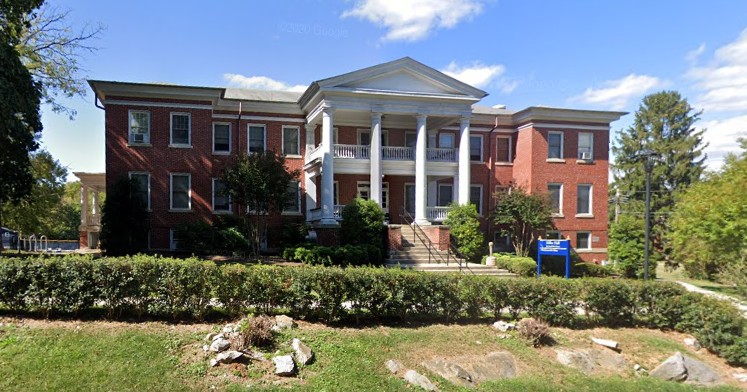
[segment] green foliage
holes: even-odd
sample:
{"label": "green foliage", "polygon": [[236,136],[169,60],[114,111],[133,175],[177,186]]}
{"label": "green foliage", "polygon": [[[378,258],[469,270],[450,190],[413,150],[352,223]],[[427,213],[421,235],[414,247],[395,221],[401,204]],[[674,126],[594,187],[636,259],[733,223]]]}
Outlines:
{"label": "green foliage", "polygon": [[114,184],[102,208],[102,215],[101,244],[108,254],[113,256],[136,253],[147,248],[149,224],[147,207],[142,200],[135,196],[132,190],[135,185],[133,181],[123,177]]}
{"label": "green foliage", "polygon": [[[622,276],[629,278],[643,278],[645,270],[644,265],[645,253],[645,222],[639,216],[625,215],[618,216],[618,221],[610,224],[609,241],[608,249],[610,255],[610,259],[614,261],[616,267]],[[650,276],[655,277],[656,263],[654,257],[650,257],[650,261],[649,272]]]}
{"label": "green foliage", "polygon": [[264,153],[247,155],[243,154],[238,157],[235,163],[226,170],[221,178],[226,187],[226,191],[233,203],[247,207],[244,215],[245,219],[244,224],[248,231],[248,237],[252,254],[259,255],[263,237],[266,235],[268,214],[281,212],[290,200],[288,190],[292,181],[300,176],[300,170],[287,171],[284,156],[279,155],[272,151],[265,151]]}
{"label": "green foliage", "polygon": [[493,214],[493,218],[502,235],[509,235],[518,256],[528,256],[537,232],[552,228],[552,213],[550,204],[546,195],[535,193],[528,193],[520,188],[513,188],[510,193],[496,193],[496,206]]}
{"label": "green foliage", "polygon": [[345,245],[334,247],[330,247],[315,245],[303,245],[296,247],[289,247],[284,249],[283,254],[283,258],[292,261],[300,262],[310,265],[333,266],[378,266],[382,265],[383,261],[382,255],[380,249],[373,245],[367,245]]}
{"label": "green foliage", "polygon": [[580,262],[572,265],[571,270],[571,277],[597,277],[599,278],[612,276],[613,272],[610,268],[600,265],[594,263]]}
{"label": "green foliage", "polygon": [[480,224],[476,207],[474,204],[459,205],[458,203],[452,203],[448,208],[447,218],[444,222],[445,225],[449,226],[450,234],[454,240],[456,247],[460,254],[470,261],[476,261],[479,257],[480,251],[483,247],[484,242],[484,238],[483,234],[480,230]]}
{"label": "green foliage", "polygon": [[703,141],[703,130],[698,130],[693,126],[700,119],[700,112],[695,112],[686,99],[675,91],[663,91],[645,96],[635,115],[634,125],[621,132],[619,137],[614,143],[612,149],[615,160],[612,166],[614,177],[613,189],[618,190],[632,201],[643,202],[645,198],[645,159],[640,156],[641,150],[649,150],[659,156],[653,160],[651,187],[652,244],[656,253],[668,254],[668,247],[663,237],[669,227],[667,216],[673,209],[676,195],[698,181],[704,169],[704,159],[703,150],[706,145]]}
{"label": "green foliage", "polygon": [[341,243],[355,245],[370,244],[384,251],[384,243],[383,239],[384,227],[384,212],[375,201],[355,198],[352,202],[344,207],[342,214],[342,219],[340,233]]}
{"label": "green foliage", "polygon": [[747,191],[747,140],[741,139],[742,151],[740,155],[729,155],[719,172],[713,173],[704,181],[692,186],[678,198],[675,213],[671,222],[671,231],[669,237],[672,242],[672,257],[683,265],[690,276],[702,279],[719,279],[747,288]]}
{"label": "green foliage", "polygon": [[[113,318],[149,315],[174,319],[202,319],[218,308],[229,315],[236,315],[251,309],[264,313],[283,312],[295,317],[329,322],[368,319],[397,319],[454,320],[465,317],[478,318],[490,312],[499,319],[506,311],[513,319],[524,313],[553,325],[573,326],[649,326],[666,329],[675,329],[694,334],[707,349],[729,358],[735,364],[744,365],[744,318],[731,304],[684,291],[682,287],[669,283],[598,279],[568,280],[557,278],[528,279],[524,278],[504,279],[458,274],[427,274],[402,270],[357,267],[345,268],[223,265],[196,259],[179,260],[148,256],[94,259],[78,256],[41,258],[7,259],[0,261],[0,305],[4,310],[14,312],[36,312],[44,315],[89,314],[95,309]],[[587,316],[576,315],[576,307],[586,306]]]}
{"label": "green foliage", "polygon": [[523,277],[532,277],[536,275],[537,265],[536,261],[530,257],[523,257],[505,253],[494,253],[493,256],[496,257],[496,266],[499,268],[504,269]]}

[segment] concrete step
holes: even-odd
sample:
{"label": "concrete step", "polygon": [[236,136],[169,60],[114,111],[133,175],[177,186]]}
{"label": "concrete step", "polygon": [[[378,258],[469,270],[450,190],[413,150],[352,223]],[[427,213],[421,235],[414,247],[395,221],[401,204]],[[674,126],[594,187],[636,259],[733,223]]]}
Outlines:
{"label": "concrete step", "polygon": [[390,263],[386,264],[386,268],[396,268],[409,269],[422,272],[443,273],[459,273],[479,275],[484,275],[500,277],[516,277],[519,276],[504,269],[499,269],[493,266],[487,266],[479,264],[470,263],[460,271],[459,265],[456,263],[450,263],[448,266],[445,264],[423,263],[414,262],[416,263]]}

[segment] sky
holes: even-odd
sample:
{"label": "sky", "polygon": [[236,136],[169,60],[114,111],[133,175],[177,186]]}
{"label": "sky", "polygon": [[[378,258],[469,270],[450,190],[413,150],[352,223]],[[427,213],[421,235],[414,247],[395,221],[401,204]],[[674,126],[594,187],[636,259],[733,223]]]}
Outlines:
{"label": "sky", "polygon": [[[688,1],[510,0],[359,0],[337,1],[318,0],[294,1],[112,1],[48,0],[48,5],[70,11],[68,22],[74,30],[100,24],[106,28],[93,45],[99,48],[95,54],[87,54],[82,62],[86,79],[303,91],[311,82],[407,56],[490,93],[480,104],[490,106],[501,104],[514,111],[537,105],[583,109],[618,110],[631,112],[612,125],[612,138],[632,124],[634,113],[645,95],[663,90],[678,90],[696,109],[704,111],[696,127],[706,129],[708,168],[718,169],[726,153],[739,151],[737,139],[747,135],[747,1],[735,0]],[[86,96],[60,101],[78,112],[74,120],[43,107],[42,146],[71,171],[104,172],[104,112],[95,107],[91,90]]]}

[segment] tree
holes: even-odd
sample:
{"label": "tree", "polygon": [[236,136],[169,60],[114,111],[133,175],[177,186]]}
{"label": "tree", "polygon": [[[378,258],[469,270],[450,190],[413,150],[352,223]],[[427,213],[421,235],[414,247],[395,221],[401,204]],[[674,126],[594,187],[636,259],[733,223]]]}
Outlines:
{"label": "tree", "polygon": [[[621,215],[618,220],[610,228],[608,249],[610,254],[614,256],[615,265],[622,275],[628,278],[643,278],[645,268],[644,263],[645,233],[644,222],[638,215]],[[653,262],[650,268],[650,275],[655,278],[656,262],[652,260]]]}
{"label": "tree", "polygon": [[[37,138],[42,129],[39,111],[41,96],[41,86],[34,81],[29,71],[25,68],[15,47],[20,33],[27,26],[22,17],[30,13],[41,4],[41,0],[4,0],[0,4],[0,206],[9,201],[15,203],[31,192],[33,180],[29,154],[38,148]],[[2,210],[0,207],[0,227],[3,222]]]}
{"label": "tree", "polygon": [[27,234],[34,233],[44,235],[51,239],[77,239],[80,220],[80,212],[79,201],[69,200],[66,196],[66,183],[67,169],[51,156],[49,152],[43,150],[33,154],[31,159],[32,171],[34,179],[30,193],[15,203],[7,202],[2,206],[5,224],[9,227]]}
{"label": "tree", "polygon": [[480,224],[476,207],[474,204],[459,205],[458,203],[452,203],[448,208],[447,217],[444,222],[445,225],[449,226],[450,234],[455,240],[455,245],[460,254],[465,257],[467,261],[476,261],[479,256],[479,252],[485,242],[483,234],[480,230]]}
{"label": "tree", "polygon": [[342,244],[361,245],[369,244],[377,247],[381,253],[384,249],[383,236],[384,225],[383,224],[385,216],[383,211],[375,201],[357,198],[343,208],[340,235]]}
{"label": "tree", "polygon": [[743,285],[747,284],[747,278],[743,273],[746,269],[747,250],[747,140],[740,139],[742,150],[740,155],[729,155],[720,171],[709,175],[704,181],[694,185],[680,195],[671,222],[671,230],[669,237],[672,247],[672,258],[680,263],[692,277],[712,280],[718,278],[725,281]]}
{"label": "tree", "polygon": [[226,192],[233,202],[246,207],[244,213],[245,225],[248,229],[248,238],[253,254],[259,255],[263,238],[266,232],[268,214],[281,212],[289,201],[289,187],[292,181],[300,176],[300,170],[287,171],[285,164],[285,158],[269,150],[261,154],[242,155],[238,157],[235,163],[225,171],[221,179],[225,186]]}
{"label": "tree", "polygon": [[43,102],[51,106],[52,110],[57,113],[67,113],[72,120],[76,113],[73,109],[62,105],[58,100],[60,96],[71,98],[75,96],[84,97],[87,90],[84,78],[81,74],[83,70],[80,62],[84,54],[95,52],[97,48],[89,44],[99,36],[104,29],[101,25],[92,26],[86,25],[78,31],[66,22],[70,12],[44,4],[37,12],[25,14],[25,26],[20,32],[19,41],[16,45],[16,49],[20,55],[23,63],[27,68],[36,82],[40,84]]}
{"label": "tree", "polygon": [[126,177],[122,177],[114,185],[108,193],[102,209],[102,225],[100,239],[102,248],[106,250],[107,255],[116,256],[130,254],[147,249],[149,227],[147,205],[137,195],[134,190],[137,186],[136,180],[131,180]]}
{"label": "tree", "polygon": [[496,205],[493,215],[494,222],[503,235],[509,235],[517,255],[525,257],[529,255],[530,249],[539,232],[553,227],[552,220],[552,209],[548,197],[539,193],[528,193],[520,188],[514,188],[508,193],[496,193]]}
{"label": "tree", "polygon": [[635,114],[634,124],[622,132],[611,148],[616,159],[612,165],[614,178],[613,188],[633,201],[643,202],[645,198],[645,159],[640,153],[645,150],[655,153],[651,178],[652,246],[656,252],[666,257],[667,247],[663,239],[668,226],[668,216],[671,212],[677,194],[699,180],[704,170],[704,153],[703,130],[695,130],[694,125],[700,118],[700,112],[695,112],[686,99],[675,91],[663,91],[645,97]]}

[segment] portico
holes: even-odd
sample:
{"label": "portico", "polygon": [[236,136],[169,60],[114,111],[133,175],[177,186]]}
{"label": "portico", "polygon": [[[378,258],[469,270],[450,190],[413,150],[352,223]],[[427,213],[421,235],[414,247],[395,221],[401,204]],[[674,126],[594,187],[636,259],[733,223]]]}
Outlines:
{"label": "portico", "polygon": [[[335,203],[335,177],[347,174],[368,176],[369,198],[384,207],[398,211],[407,208],[407,187],[402,205],[391,205],[385,200],[383,177],[388,176],[414,177],[414,221],[423,226],[443,218],[429,208],[435,208],[437,182],[451,179],[454,200],[466,205],[470,199],[470,125],[471,105],[488,94],[408,58],[399,60],[313,83],[298,101],[306,113],[307,149],[304,170],[307,199],[307,220],[324,225],[336,225],[340,208]],[[435,134],[444,127],[456,127],[455,142],[445,146],[437,144]]]}
{"label": "portico", "polygon": [[101,229],[101,204],[100,195],[106,191],[106,182],[105,173],[91,173],[75,172],[74,175],[80,179],[81,187],[81,220],[79,228],[80,236],[80,247],[93,249],[98,248],[99,237]]}

